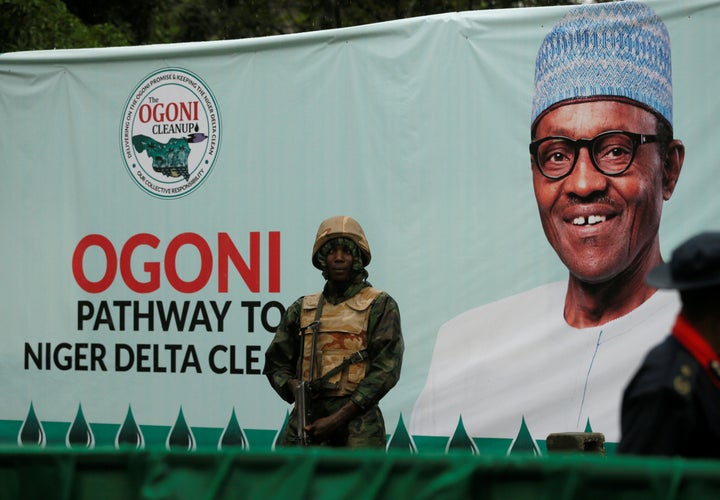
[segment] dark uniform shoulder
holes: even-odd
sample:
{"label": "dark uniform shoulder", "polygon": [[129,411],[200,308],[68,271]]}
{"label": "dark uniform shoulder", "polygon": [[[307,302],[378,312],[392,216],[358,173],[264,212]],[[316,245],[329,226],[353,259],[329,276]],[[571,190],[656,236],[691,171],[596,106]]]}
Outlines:
{"label": "dark uniform shoulder", "polygon": [[701,368],[698,363],[690,353],[682,347],[680,343],[672,336],[668,336],[664,341],[650,350],[640,368],[633,382],[634,391],[637,395],[646,392],[653,392],[661,389],[670,390],[685,398],[690,397],[696,384],[697,376]]}

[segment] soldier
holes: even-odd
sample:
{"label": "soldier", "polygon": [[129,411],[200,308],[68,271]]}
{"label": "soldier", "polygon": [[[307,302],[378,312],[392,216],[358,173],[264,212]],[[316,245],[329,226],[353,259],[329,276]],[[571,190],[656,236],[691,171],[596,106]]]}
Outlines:
{"label": "soldier", "polygon": [[368,274],[365,268],[371,260],[371,252],[362,228],[352,217],[336,216],[323,221],[318,230],[312,253],[312,262],[327,281],[322,292],[299,298],[287,309],[265,354],[264,372],[276,392],[288,403],[296,402],[296,391],[301,380],[311,384],[310,398],[305,402],[307,415],[301,415],[296,404],[278,442],[279,445],[307,444],[297,424],[307,416],[304,428],[310,444],[338,447],[386,447],[385,423],[377,402],[398,382],[404,348],[398,304],[390,295],[371,286],[367,281]]}

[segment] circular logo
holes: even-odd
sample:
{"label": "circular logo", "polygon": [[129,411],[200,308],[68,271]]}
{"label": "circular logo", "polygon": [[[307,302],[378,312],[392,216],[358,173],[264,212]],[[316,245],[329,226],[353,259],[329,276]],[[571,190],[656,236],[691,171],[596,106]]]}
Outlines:
{"label": "circular logo", "polygon": [[209,175],[217,156],[220,142],[220,116],[214,96],[205,83],[195,74],[180,68],[167,68],[151,74],[138,84],[129,97],[123,113],[121,135],[123,160],[132,178],[143,190],[156,197],[169,199],[182,197],[197,189]]}

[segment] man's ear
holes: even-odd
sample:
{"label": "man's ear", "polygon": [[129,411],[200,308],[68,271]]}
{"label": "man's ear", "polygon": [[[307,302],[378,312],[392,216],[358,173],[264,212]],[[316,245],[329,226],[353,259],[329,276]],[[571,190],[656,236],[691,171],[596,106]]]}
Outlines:
{"label": "man's ear", "polygon": [[683,144],[680,140],[675,139],[668,144],[663,169],[663,197],[665,201],[670,199],[674,191],[676,185],[678,181],[684,160],[685,154],[685,148]]}

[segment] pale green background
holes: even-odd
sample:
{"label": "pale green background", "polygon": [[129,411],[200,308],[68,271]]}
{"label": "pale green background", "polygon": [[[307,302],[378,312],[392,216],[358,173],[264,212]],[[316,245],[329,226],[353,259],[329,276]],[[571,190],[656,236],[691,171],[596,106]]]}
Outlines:
{"label": "pale green background", "polygon": [[[541,40],[567,7],[453,13],[321,32],[255,39],[160,46],[0,54],[0,162],[0,226],[0,336],[0,421],[22,422],[32,403],[41,422],[73,422],[80,404],[90,424],[121,424],[130,404],[139,425],[172,426],[181,407],[190,427],[224,428],[234,407],[240,426],[248,430],[279,429],[288,407],[273,393],[264,376],[186,375],[23,370],[24,342],[195,343],[199,346],[269,344],[271,333],[248,333],[239,307],[242,300],[279,301],[287,305],[301,295],[321,289],[322,278],[309,262],[318,222],[331,215],[349,214],[361,221],[372,248],[370,283],[389,292],[400,304],[406,349],[401,380],[381,404],[391,434],[401,413],[406,422],[424,382],[437,329],[443,322],[470,308],[564,277],[566,272],[543,236],[533,196],[527,149],[534,59]],[[149,232],[163,240],[157,256],[173,236],[185,232],[199,232],[214,246],[219,231],[229,233],[243,254],[249,231],[276,231],[282,234],[282,291],[278,294],[265,293],[251,294],[237,278],[225,295],[212,286],[190,297],[163,286],[160,292],[137,297],[118,280],[108,292],[90,297],[74,283],[70,262],[75,245],[85,235],[97,232],[110,238],[118,249],[134,233]],[[718,138],[720,134],[719,0],[660,0],[648,2],[666,22],[672,40],[676,136],[685,142],[688,154],[678,187],[662,216],[661,245],[666,257],[676,244],[699,230],[720,229]],[[183,199],[163,200],[150,196],[132,181],[123,162],[120,139],[124,106],[132,91],[147,75],[165,67],[183,68],[199,76],[214,93],[221,117],[221,143],[215,166],[203,185]],[[77,300],[233,300],[225,333],[77,332]]]}

